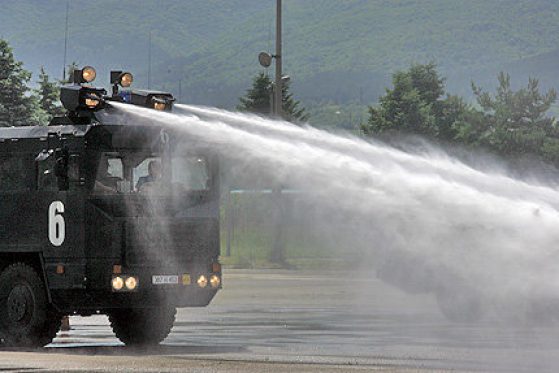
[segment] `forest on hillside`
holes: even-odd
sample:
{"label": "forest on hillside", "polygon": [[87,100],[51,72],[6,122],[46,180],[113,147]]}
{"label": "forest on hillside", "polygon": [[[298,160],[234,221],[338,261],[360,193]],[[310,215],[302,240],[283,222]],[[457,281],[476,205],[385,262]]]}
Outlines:
{"label": "forest on hillside", "polygon": [[[291,76],[293,90],[312,114],[311,121],[316,125],[318,117],[328,125],[351,122],[363,117],[367,105],[376,101],[390,82],[391,74],[414,63],[436,62],[441,73],[447,77],[448,91],[474,99],[469,88],[472,80],[487,88],[496,87],[496,74],[502,70],[511,72],[513,86],[519,87],[530,76],[538,77],[543,88],[559,87],[555,66],[559,51],[559,13],[553,0],[490,1],[426,0],[320,0],[306,1],[284,0],[284,71]],[[4,4],[0,17],[0,37],[9,40],[16,54],[36,77],[42,65],[53,78],[61,79],[63,64],[66,7],[69,3],[67,63],[89,64],[97,68],[100,79],[108,80],[108,70],[118,68],[134,72],[138,86],[147,86],[148,59],[151,48],[151,87],[171,91],[183,102],[233,108],[256,74],[264,70],[257,63],[257,52],[273,49],[274,0],[191,1],[105,0],[90,2],[83,0],[22,0]]]}

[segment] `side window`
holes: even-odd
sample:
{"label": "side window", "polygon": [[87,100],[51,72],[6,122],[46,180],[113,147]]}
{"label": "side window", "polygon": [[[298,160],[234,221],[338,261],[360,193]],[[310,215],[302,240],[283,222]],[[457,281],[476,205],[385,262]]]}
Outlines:
{"label": "side window", "polygon": [[161,162],[160,158],[156,157],[150,157],[145,159],[133,169],[133,184],[136,188],[138,186],[138,182],[141,177],[148,177],[149,173],[149,163],[153,161],[160,162]]}
{"label": "side window", "polygon": [[124,178],[124,174],[122,160],[119,158],[108,158],[108,174],[112,177],[117,177],[122,179]]}
{"label": "side window", "polygon": [[125,170],[122,159],[117,153],[103,153],[99,159],[99,163],[97,167],[97,174],[94,186],[94,192],[101,194],[112,194],[126,190],[126,184],[129,190],[129,183],[124,182],[126,178],[124,174]]}
{"label": "side window", "polygon": [[76,190],[82,184],[80,178],[80,156],[77,154],[71,154],[69,158],[68,165],[69,190]]}
{"label": "side window", "polygon": [[176,157],[172,158],[172,172],[173,182],[182,184],[182,186],[188,190],[207,190],[210,185],[210,178],[207,160],[204,157],[192,156],[190,157]]}

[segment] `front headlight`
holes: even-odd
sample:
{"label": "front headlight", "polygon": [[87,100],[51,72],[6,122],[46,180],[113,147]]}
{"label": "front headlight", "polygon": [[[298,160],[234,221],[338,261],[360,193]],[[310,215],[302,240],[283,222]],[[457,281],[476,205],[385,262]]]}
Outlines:
{"label": "front headlight", "polygon": [[117,276],[112,279],[112,286],[113,290],[120,291],[124,286],[124,281],[122,277]]}
{"label": "front headlight", "polygon": [[212,275],[209,281],[212,288],[218,288],[221,282],[220,277],[216,275]]}
{"label": "front headlight", "polygon": [[201,288],[205,288],[207,286],[208,282],[206,276],[202,275],[198,277],[197,283]]}
{"label": "front headlight", "polygon": [[132,276],[130,277],[128,277],[125,282],[126,288],[129,290],[135,290],[137,286],[138,282],[137,278]]}
{"label": "front headlight", "polygon": [[113,291],[120,292],[129,292],[137,290],[139,283],[138,277],[134,276],[122,275],[114,276],[111,281],[111,284]]}

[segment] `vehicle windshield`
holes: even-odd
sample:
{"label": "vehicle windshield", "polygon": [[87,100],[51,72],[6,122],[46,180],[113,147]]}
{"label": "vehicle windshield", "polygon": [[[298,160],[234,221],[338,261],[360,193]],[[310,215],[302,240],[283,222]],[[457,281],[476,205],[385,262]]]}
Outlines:
{"label": "vehicle windshield", "polygon": [[103,152],[100,157],[93,190],[95,194],[130,194],[134,193],[145,194],[167,194],[173,192],[201,191],[210,189],[210,181],[208,163],[206,157],[195,155],[187,155],[164,157],[158,154],[135,152]]}

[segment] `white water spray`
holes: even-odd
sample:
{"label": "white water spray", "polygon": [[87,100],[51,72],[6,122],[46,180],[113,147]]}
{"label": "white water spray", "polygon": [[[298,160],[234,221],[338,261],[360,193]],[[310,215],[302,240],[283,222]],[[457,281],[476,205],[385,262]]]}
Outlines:
{"label": "white water spray", "polygon": [[[255,116],[193,106],[177,105],[180,110],[189,111],[189,115],[171,114],[117,103],[118,109],[129,117],[132,123],[148,122],[180,130],[198,140],[211,144],[225,156],[234,160],[240,171],[246,163],[279,182],[307,192],[308,203],[321,206],[325,212],[323,221],[315,222],[336,230],[349,246],[356,246],[368,250],[369,264],[390,280],[405,288],[411,287],[440,294],[466,294],[468,300],[504,309],[521,317],[535,308],[540,311],[541,302],[559,298],[559,273],[556,262],[559,252],[556,247],[559,240],[559,193],[544,185],[527,183],[499,174],[490,174],[472,168],[438,150],[419,154],[407,153],[378,142],[369,143],[361,139],[335,135],[309,127],[300,127]],[[559,310],[553,306],[549,313]]]}

